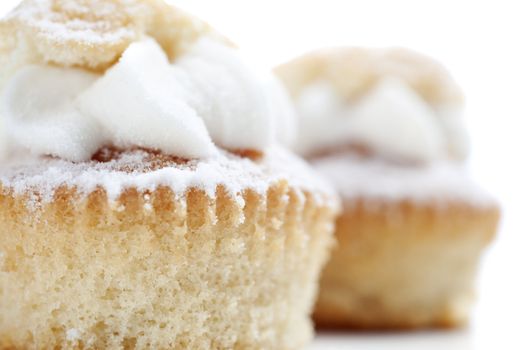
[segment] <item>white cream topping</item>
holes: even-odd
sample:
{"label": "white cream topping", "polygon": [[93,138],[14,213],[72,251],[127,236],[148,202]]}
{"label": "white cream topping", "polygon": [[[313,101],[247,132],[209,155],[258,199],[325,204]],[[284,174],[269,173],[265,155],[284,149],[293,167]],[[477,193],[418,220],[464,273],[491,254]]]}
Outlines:
{"label": "white cream topping", "polygon": [[494,198],[471,180],[469,175],[461,164],[447,161],[438,161],[418,166],[408,166],[385,161],[372,157],[361,157],[350,154],[340,154],[320,158],[313,161],[312,166],[329,181],[341,196],[345,205],[350,205],[358,200],[374,205],[377,204],[397,202],[406,200],[417,203],[432,203],[432,205],[447,205],[452,201],[463,203],[478,207],[493,206],[495,202]]}
{"label": "white cream topping", "polygon": [[270,75],[266,81],[270,102],[270,113],[273,117],[276,135],[277,140],[282,144],[289,147],[295,142],[298,136],[298,122],[296,112],[286,89],[280,80],[273,75]]}
{"label": "white cream topping", "polygon": [[80,70],[49,67],[29,66],[19,71],[10,81],[2,94],[2,114],[6,117],[6,124],[10,142],[27,149],[34,154],[48,154],[59,155],[70,160],[81,160],[88,157],[98,149],[97,145],[104,142],[104,138],[100,131],[96,121],[86,117],[75,108],[75,98],[97,79],[95,75]]}
{"label": "white cream topping", "polygon": [[190,85],[190,77],[178,67],[171,65],[161,48],[152,39],[133,44],[126,50],[118,63],[111,68],[81,94],[75,102],[82,115],[97,121],[107,138],[117,146],[127,148],[135,145],[145,147],[160,149],[164,152],[190,158],[207,157],[215,150],[203,120],[198,115],[196,110],[190,105],[191,91],[184,85]]}
{"label": "white cream topping", "polygon": [[171,64],[159,45],[152,38],[131,44],[117,63],[100,76],[77,69],[46,66],[28,66],[19,70],[7,83],[2,94],[1,107],[7,130],[7,148],[11,153],[23,148],[35,155],[51,155],[74,161],[87,161],[98,148],[109,144],[127,148],[135,146],[158,149],[166,153],[186,158],[205,158],[217,153],[217,146],[228,149],[247,149],[263,151],[278,138],[290,138],[292,131],[276,131],[292,125],[293,116],[286,92],[268,78],[255,74],[234,49],[204,37]]}
{"label": "white cream topping", "polygon": [[325,149],[356,143],[365,145],[378,154],[389,157],[419,161],[428,161],[445,158],[449,151],[463,158],[467,151],[466,147],[465,132],[456,115],[459,107],[451,106],[439,109],[433,108],[408,86],[398,79],[386,78],[377,84],[370,92],[354,103],[349,103],[340,96],[329,83],[318,82],[306,87],[296,101],[297,109],[300,116],[299,123],[299,135],[295,150],[302,154],[306,154]]}

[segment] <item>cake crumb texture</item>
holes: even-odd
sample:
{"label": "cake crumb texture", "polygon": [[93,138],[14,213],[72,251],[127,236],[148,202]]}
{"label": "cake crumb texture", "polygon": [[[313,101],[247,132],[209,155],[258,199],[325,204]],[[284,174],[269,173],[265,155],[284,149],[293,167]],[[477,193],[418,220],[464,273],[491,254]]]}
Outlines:
{"label": "cake crumb texture", "polygon": [[475,279],[481,253],[493,238],[498,226],[499,212],[497,203],[490,207],[472,206],[462,201],[449,201],[445,206],[431,203],[417,203],[410,201],[380,201],[371,206],[369,202],[355,201],[351,205],[347,204],[336,226],[336,238],[338,243],[322,275],[319,295],[314,316],[316,326],[332,328],[398,329],[429,327],[448,328],[461,326],[466,323],[475,297]]}
{"label": "cake crumb texture", "polygon": [[115,202],[109,201],[102,187],[85,196],[79,196],[74,189],[63,187],[56,190],[53,201],[44,203],[37,210],[25,206],[28,195],[16,194],[8,188],[0,189],[0,349],[297,349],[306,344],[312,336],[309,314],[316,294],[316,281],[332,241],[334,207],[320,206],[311,193],[292,187],[285,181],[273,183],[263,195],[249,189],[242,192],[242,201],[235,199],[220,185],[213,200],[202,189],[189,189],[184,197],[176,196],[169,187],[159,187],[152,191],[125,190]]}

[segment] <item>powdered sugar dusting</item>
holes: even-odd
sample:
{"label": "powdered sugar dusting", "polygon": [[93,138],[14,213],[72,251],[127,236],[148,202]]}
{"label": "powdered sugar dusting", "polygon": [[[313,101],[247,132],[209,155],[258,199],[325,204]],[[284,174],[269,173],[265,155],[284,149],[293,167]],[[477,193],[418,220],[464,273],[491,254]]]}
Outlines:
{"label": "powdered sugar dusting", "polygon": [[[111,42],[118,42],[124,39],[130,40],[137,36],[135,28],[125,26],[126,15],[113,3],[105,1],[98,1],[96,5],[97,8],[96,21],[92,12],[93,4],[87,6],[78,2],[63,2],[59,11],[53,8],[52,3],[48,1],[33,1],[29,4],[26,4],[16,9],[7,16],[6,19],[17,18],[40,30],[41,34],[45,36],[47,40],[52,40],[56,42],[64,42],[68,41],[83,42],[87,44],[97,44]],[[122,26],[115,26],[116,22]],[[104,18],[110,19],[105,21]]]}
{"label": "powdered sugar dusting", "polygon": [[145,151],[138,150],[126,152],[116,159],[106,162],[91,161],[78,163],[52,158],[27,160],[9,164],[0,170],[0,182],[4,188],[13,190],[15,194],[35,194],[28,205],[33,206],[52,201],[56,189],[62,186],[74,188],[82,195],[86,195],[101,186],[106,192],[110,201],[116,200],[125,189],[134,188],[140,191],[152,191],[161,186],[168,186],[177,196],[184,196],[188,189],[194,188],[203,190],[213,199],[218,185],[222,185],[236,200],[240,198],[239,194],[248,188],[262,194],[275,182],[283,180],[287,181],[293,186],[312,192],[316,199],[328,205],[337,205],[336,196],[331,187],[324,181],[303,161],[280,147],[273,147],[261,160],[255,161],[237,156],[222,151],[217,155],[205,160],[195,160],[167,166],[152,170]]}
{"label": "powdered sugar dusting", "polygon": [[425,203],[430,202],[440,204],[449,201],[457,201],[476,206],[494,205],[494,199],[470,179],[462,166],[448,162],[434,162],[430,164],[421,166],[391,163],[372,158],[362,158],[355,155],[345,154],[322,158],[313,162],[314,167],[331,182],[342,196],[344,201],[350,201],[358,199],[373,201],[390,201],[407,200]]}
{"label": "powdered sugar dusting", "polygon": [[69,341],[75,341],[79,339],[80,339],[80,334],[79,330],[78,330],[74,328],[70,328],[72,329],[68,329],[66,333],[66,339]]}

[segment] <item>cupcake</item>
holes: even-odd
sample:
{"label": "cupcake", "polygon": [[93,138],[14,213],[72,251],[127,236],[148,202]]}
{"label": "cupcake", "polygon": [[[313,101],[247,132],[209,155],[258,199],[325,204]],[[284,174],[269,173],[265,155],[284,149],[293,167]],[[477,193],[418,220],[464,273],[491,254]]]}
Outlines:
{"label": "cupcake", "polygon": [[150,0],[26,0],[0,23],[2,159],[0,169],[0,348],[155,349],[296,349],[306,344],[312,336],[309,314],[315,300],[318,276],[332,242],[333,222],[338,210],[338,196],[302,161],[279,145],[294,132],[287,129],[293,111],[286,94],[273,77],[254,72],[231,44],[204,23],[162,1]]}
{"label": "cupcake", "polygon": [[334,48],[312,52],[276,68],[277,73],[285,83],[293,96],[299,116],[299,136],[295,149],[310,161],[337,189],[343,200],[343,212],[335,226],[338,245],[322,275],[319,297],[314,316],[316,323],[322,327],[389,328],[445,327],[460,326],[467,321],[474,296],[475,277],[481,253],[494,236],[499,218],[498,203],[468,177],[464,164],[469,152],[467,133],[461,121],[463,98],[461,90],[443,67],[428,57],[403,49]]}

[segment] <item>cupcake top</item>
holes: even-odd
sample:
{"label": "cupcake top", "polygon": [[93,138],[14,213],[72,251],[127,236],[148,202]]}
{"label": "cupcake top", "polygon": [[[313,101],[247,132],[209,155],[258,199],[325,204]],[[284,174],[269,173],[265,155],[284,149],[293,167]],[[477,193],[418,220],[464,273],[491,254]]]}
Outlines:
{"label": "cupcake top", "polygon": [[284,91],[270,74],[257,74],[243,59],[236,48],[202,22],[160,0],[99,0],[95,1],[73,0],[29,0],[24,2],[0,23],[1,87],[0,106],[4,127],[4,154],[26,151],[34,155],[49,155],[73,161],[87,161],[99,148],[110,145],[122,148],[141,147],[188,159],[202,159],[216,154],[219,148],[235,151],[249,150],[261,154],[279,138],[286,140],[293,132],[287,128],[292,117],[292,111]]}
{"label": "cupcake top", "polygon": [[190,189],[202,190],[210,199],[215,199],[219,187],[234,199],[239,206],[243,206],[243,192],[247,190],[260,195],[262,199],[270,188],[283,182],[303,200],[305,191],[317,204],[332,207],[339,207],[338,199],[332,188],[302,160],[281,147],[273,145],[262,157],[256,160],[219,149],[217,156],[204,159],[185,160],[169,155],[140,149],[122,150],[107,148],[100,149],[91,160],[83,162],[73,162],[53,157],[21,159],[14,160],[0,171],[0,193],[5,192],[25,196],[27,200],[26,204],[29,209],[37,209],[43,204],[52,202],[56,198],[57,190],[63,187],[75,190],[76,194],[82,198],[102,188],[110,203],[118,203],[119,197],[128,189],[132,188],[144,194],[146,198],[159,187],[165,187],[171,190],[177,198],[184,198]]}
{"label": "cupcake top", "polygon": [[298,136],[294,146],[297,151],[308,158],[313,166],[334,186],[348,207],[360,201],[371,206],[408,201],[425,205],[444,206],[457,202],[474,207],[495,206],[494,198],[471,180],[465,168],[464,161],[468,154],[468,136],[462,121],[463,95],[459,87],[444,67],[430,58],[405,49],[371,49],[346,47],[317,50],[277,67],[275,71],[285,84],[293,98],[298,115]]}
{"label": "cupcake top", "polygon": [[116,199],[127,187],[149,192],[160,186],[167,186],[178,196],[192,189],[204,190],[211,198],[219,186],[241,201],[240,192],[248,189],[262,194],[273,184],[284,181],[298,190],[304,190],[336,206],[337,200],[330,186],[316,176],[306,164],[278,145],[289,142],[294,133],[294,112],[287,93],[272,74],[255,72],[233,45],[203,22],[159,0],[26,0],[0,23],[0,191],[29,196],[37,203],[53,200],[57,189],[66,186],[83,195],[102,187],[109,199]]}
{"label": "cupcake top", "polygon": [[442,159],[460,161],[464,160],[468,153],[468,140],[460,118],[463,105],[463,93],[450,75],[442,66],[433,60],[420,54],[404,49],[331,48],[312,52],[276,68],[276,73],[281,77],[294,99],[300,116],[298,141],[295,146],[297,151],[306,156],[310,156],[351,147],[360,149],[377,156],[396,161],[424,163]]}

